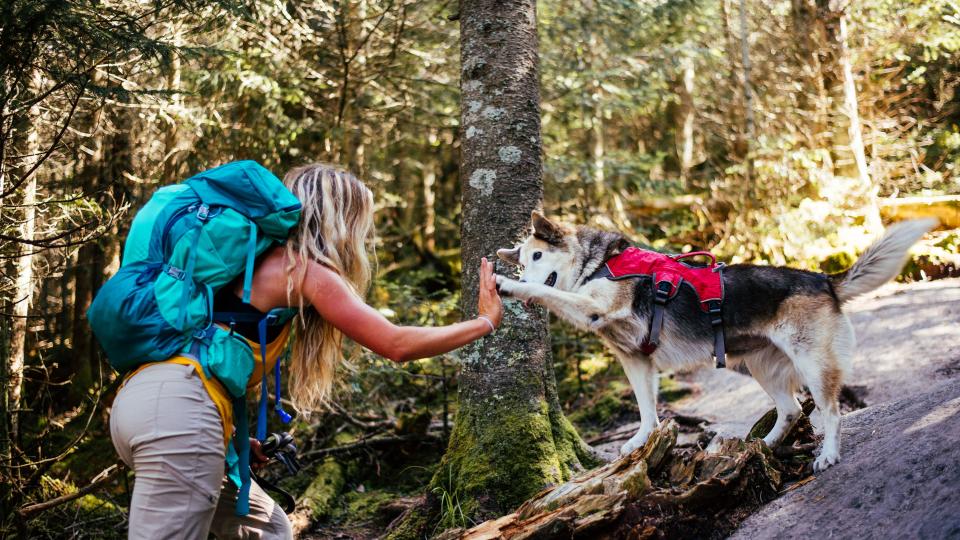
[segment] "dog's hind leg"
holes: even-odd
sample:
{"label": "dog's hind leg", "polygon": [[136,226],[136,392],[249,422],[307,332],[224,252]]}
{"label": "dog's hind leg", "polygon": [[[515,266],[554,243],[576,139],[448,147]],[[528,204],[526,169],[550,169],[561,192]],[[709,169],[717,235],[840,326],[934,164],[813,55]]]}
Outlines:
{"label": "dog's hind leg", "polygon": [[775,403],[777,415],[776,421],[770,432],[763,439],[766,444],[772,448],[778,445],[800,417],[801,409],[797,401],[795,393],[799,385],[797,372],[789,358],[777,347],[770,345],[743,357],[744,361],[752,375]]}
{"label": "dog's hind leg", "polygon": [[842,383],[844,360],[841,356],[844,352],[842,345],[845,340],[838,338],[837,331],[843,332],[843,328],[834,321],[830,324],[816,324],[812,321],[797,330],[784,341],[774,341],[791,359],[802,381],[810,391],[823,420],[824,437],[820,453],[814,463],[814,471],[821,471],[839,462],[840,456],[840,427],[839,394]]}
{"label": "dog's hind leg", "polygon": [[633,389],[639,407],[641,418],[641,425],[637,433],[620,448],[620,455],[626,455],[645,444],[650,435],[659,424],[656,407],[658,391],[658,384],[657,371],[649,357],[624,355],[619,358]]}

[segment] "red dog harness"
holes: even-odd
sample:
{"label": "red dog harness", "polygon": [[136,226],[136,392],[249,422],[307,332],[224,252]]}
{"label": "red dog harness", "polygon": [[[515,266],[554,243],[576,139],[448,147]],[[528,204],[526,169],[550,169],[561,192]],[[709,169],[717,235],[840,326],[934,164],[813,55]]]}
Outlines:
{"label": "red dog harness", "polygon": [[[713,254],[703,251],[674,255],[669,255],[653,251],[630,247],[607,261],[591,278],[604,277],[615,280],[638,277],[651,278],[654,296],[650,331],[641,346],[642,353],[650,355],[657,349],[663,322],[664,309],[667,302],[676,296],[681,283],[685,282],[692,286],[698,297],[701,309],[711,316],[711,324],[714,330],[714,345],[717,367],[725,367],[725,349],[721,310],[724,295],[722,279],[723,262],[718,264]],[[704,256],[712,259],[708,266],[691,266],[680,261],[695,256]]]}

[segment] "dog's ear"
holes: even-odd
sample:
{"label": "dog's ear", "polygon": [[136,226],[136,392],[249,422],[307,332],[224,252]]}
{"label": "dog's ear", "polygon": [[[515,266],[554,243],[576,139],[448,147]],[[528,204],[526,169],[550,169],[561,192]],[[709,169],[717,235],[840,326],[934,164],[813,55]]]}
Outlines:
{"label": "dog's ear", "polygon": [[564,233],[562,227],[547,219],[543,214],[538,211],[534,210],[531,215],[531,220],[533,227],[533,236],[552,245],[562,245]]}
{"label": "dog's ear", "polygon": [[604,260],[608,260],[613,257],[620,254],[630,246],[630,243],[628,239],[620,234],[616,234],[612,240],[607,245]]}
{"label": "dog's ear", "polygon": [[502,260],[508,263],[518,266],[519,264],[519,257],[520,249],[521,248],[517,247],[512,249],[499,249],[497,252],[497,256]]}

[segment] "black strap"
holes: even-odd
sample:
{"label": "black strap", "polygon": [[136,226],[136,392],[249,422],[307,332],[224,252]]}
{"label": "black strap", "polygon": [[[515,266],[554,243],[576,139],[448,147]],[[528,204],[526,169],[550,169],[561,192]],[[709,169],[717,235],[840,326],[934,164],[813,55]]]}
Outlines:
{"label": "black strap", "polygon": [[296,502],[293,496],[288,492],[269,481],[261,477],[251,469],[251,475],[259,486],[264,489],[272,492],[278,495],[281,500],[281,506],[286,513],[289,514],[295,510]]}
{"label": "black strap", "polygon": [[714,332],[714,352],[717,368],[726,368],[725,357],[725,340],[723,328],[722,311],[722,303],[718,300],[712,300],[707,302],[708,312],[711,318],[711,322]]}
{"label": "black strap", "polygon": [[671,293],[673,289],[673,284],[668,281],[662,281],[655,284],[650,329],[646,338],[641,345],[641,351],[645,354],[650,355],[658,348],[659,344],[660,336],[663,325],[665,308],[666,303],[670,298]]}
{"label": "black strap", "polygon": [[611,278],[612,274],[608,267],[606,263],[604,263],[596,270],[589,276],[584,280],[584,283],[588,282],[595,279],[606,278]]}

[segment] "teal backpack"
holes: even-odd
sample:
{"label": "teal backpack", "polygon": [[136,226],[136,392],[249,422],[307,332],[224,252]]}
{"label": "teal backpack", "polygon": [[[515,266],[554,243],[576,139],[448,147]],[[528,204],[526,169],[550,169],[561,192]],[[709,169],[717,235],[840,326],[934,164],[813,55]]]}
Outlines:
{"label": "teal backpack", "polygon": [[[249,442],[245,398],[246,388],[257,361],[245,339],[214,323],[257,322],[259,331],[262,367],[266,369],[266,326],[286,323],[296,312],[290,308],[274,309],[262,317],[248,313],[214,312],[213,299],[217,291],[243,273],[243,303],[249,303],[255,258],[272,246],[285,242],[300,218],[301,202],[269,171],[254,161],[237,161],[200,173],[179,184],[160,188],[134,218],[125,244],[121,268],[98,292],[86,315],[113,368],[122,374],[149,362],[162,361],[181,354],[196,359],[207,376],[215,376],[232,396],[236,428],[233,447],[227,450],[240,469],[231,476],[240,489],[236,514],[248,514],[249,472]],[[263,372],[257,423],[257,439],[266,439],[267,378]],[[291,417],[281,408],[280,360],[275,363],[275,410],[285,424]]]}

